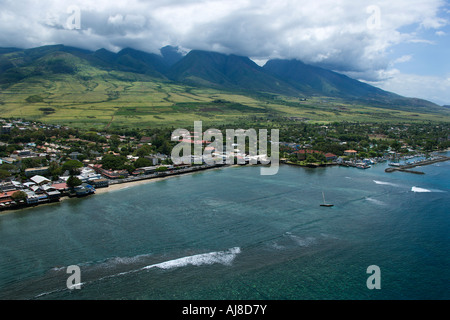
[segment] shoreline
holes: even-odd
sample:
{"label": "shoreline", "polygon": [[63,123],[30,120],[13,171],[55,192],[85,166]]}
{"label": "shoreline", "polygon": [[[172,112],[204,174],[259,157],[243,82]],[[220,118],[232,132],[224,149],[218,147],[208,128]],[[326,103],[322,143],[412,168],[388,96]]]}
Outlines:
{"label": "shoreline", "polygon": [[[108,187],[96,188],[94,194],[85,197],[94,196],[98,194],[103,194],[120,190],[127,189],[132,187],[165,180],[174,177],[178,176],[182,176],[192,174],[203,171],[207,171],[215,169],[220,169],[226,167],[239,167],[243,165],[237,164],[233,164],[229,165],[223,165],[201,168],[184,172],[178,172],[170,174],[165,175],[160,177],[152,177],[140,179],[133,181],[117,182],[110,185]],[[46,202],[34,205],[12,208],[0,210],[0,215],[31,209],[47,205],[51,205],[60,203],[68,200],[73,198],[66,195],[60,198],[59,201],[50,202]],[[339,164],[333,163],[321,165],[303,165],[292,163],[280,161],[280,164],[295,166],[304,168],[308,168],[329,167],[336,166]],[[447,150],[437,152],[450,152],[450,148]],[[75,199],[79,199],[84,197],[74,197]]]}
{"label": "shoreline", "polygon": [[159,177],[155,177],[140,179],[135,181],[131,181],[121,182],[115,183],[106,187],[95,189],[95,194],[101,194],[109,192],[114,191],[125,189],[132,187],[149,183],[154,182],[160,181],[179,176],[183,176],[200,172],[220,169],[226,167],[236,167],[241,165],[227,165],[215,166],[204,168],[183,172],[179,172]]}
{"label": "shoreline", "polygon": [[[196,173],[200,171],[205,171],[203,170],[195,170],[193,171],[187,172],[169,175],[161,177],[155,177],[151,178],[125,182],[112,184],[107,187],[100,188],[96,189],[95,194],[102,194],[106,193],[130,188],[136,186],[147,184],[149,183],[161,181],[178,176],[183,176]],[[212,167],[212,168],[205,169],[207,170],[218,169],[222,167]]]}
{"label": "shoreline", "polygon": [[84,197],[76,197],[62,196],[58,201],[50,202],[46,202],[39,204],[21,207],[11,208],[0,210],[0,215],[28,210],[38,207],[42,207],[56,204],[72,199],[78,199],[87,198],[100,194],[104,194],[125,189],[154,182],[162,181],[168,179],[179,176],[183,176],[209,170],[220,169],[226,167],[237,167],[241,165],[234,164],[234,165],[215,166],[207,168],[198,169],[185,172],[181,172],[174,174],[169,174],[165,176],[142,179],[134,181],[121,182],[115,183],[106,187],[95,189],[95,193]]}

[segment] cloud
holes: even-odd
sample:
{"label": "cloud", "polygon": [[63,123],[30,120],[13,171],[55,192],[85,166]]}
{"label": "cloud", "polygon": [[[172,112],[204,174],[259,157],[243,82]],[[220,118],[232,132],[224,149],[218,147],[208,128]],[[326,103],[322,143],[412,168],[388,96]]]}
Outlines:
{"label": "cloud", "polygon": [[[129,0],[125,1],[89,0],[46,0],[40,1],[24,0],[20,1],[0,1],[0,46],[31,47],[49,44],[61,43],[93,50],[104,48],[115,51],[125,47],[131,47],[150,52],[158,52],[159,48],[169,44],[191,49],[203,49],[249,56],[256,61],[264,61],[271,58],[295,58],[345,73],[357,75],[366,80],[385,79],[385,72],[392,64],[388,57],[393,47],[403,43],[434,43],[421,36],[421,30],[438,29],[449,23],[440,14],[446,2],[442,0],[375,0],[368,2],[357,2],[350,0],[325,0],[317,1],[295,0]],[[71,29],[66,26],[72,13],[67,9],[74,5],[80,9],[80,28]],[[443,35],[441,30],[436,35]]]}
{"label": "cloud", "polygon": [[393,70],[385,80],[373,82],[368,82],[371,84],[386,90],[392,91],[407,97],[420,97],[440,105],[450,105],[450,94],[448,90],[450,87],[450,74],[445,77],[429,76],[402,73],[397,70]]}
{"label": "cloud", "polygon": [[412,59],[412,55],[404,55],[394,60],[392,64],[394,65],[400,63],[404,63],[410,61]]}

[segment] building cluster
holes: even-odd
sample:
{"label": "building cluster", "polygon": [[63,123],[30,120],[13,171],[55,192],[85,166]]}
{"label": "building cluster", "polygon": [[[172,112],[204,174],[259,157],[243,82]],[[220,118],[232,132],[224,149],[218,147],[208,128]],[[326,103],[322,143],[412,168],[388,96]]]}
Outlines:
{"label": "building cluster", "polygon": [[53,182],[43,176],[35,175],[26,182],[23,183],[18,181],[4,181],[0,183],[0,210],[18,207],[22,207],[44,203],[59,201],[62,196],[67,196],[72,194],[76,196],[83,196],[91,194],[95,192],[95,188],[91,185],[86,183],[76,187],[71,191],[66,182]]}
{"label": "building cluster", "polygon": [[[110,152],[109,140],[112,136],[105,133],[95,133],[104,138],[102,143],[98,143],[82,139],[73,135],[69,135],[65,138],[60,138],[53,136],[48,139],[33,140],[33,142],[22,142],[18,137],[39,131],[57,129],[66,130],[70,128],[54,125],[46,125],[30,121],[0,119],[0,135],[10,135],[14,132],[15,142],[10,146],[6,141],[11,142],[7,140],[0,141],[0,164],[2,171],[8,165],[9,177],[4,178],[0,177],[0,210],[8,208],[39,204],[48,202],[57,201],[64,196],[81,196],[94,193],[96,188],[108,187],[111,180],[152,173],[158,170],[162,161],[166,160],[168,156],[158,153],[144,156],[154,167],[140,168],[131,173],[126,170],[110,170],[102,168],[101,161],[104,154],[109,153],[119,156],[121,154]],[[78,160],[84,164],[74,176],[80,180],[83,184],[72,189],[68,187],[67,182],[72,175],[67,171],[55,177],[52,170],[52,162],[61,167],[67,160]],[[119,143],[131,143],[134,150],[150,143],[151,137],[143,137],[140,141],[134,137],[118,136]],[[127,161],[132,163],[139,158],[128,154]],[[102,152],[89,148],[93,143],[101,147]],[[83,153],[74,150],[76,146],[81,146]],[[30,163],[35,165],[30,167]],[[14,150],[9,152],[5,150]]]}

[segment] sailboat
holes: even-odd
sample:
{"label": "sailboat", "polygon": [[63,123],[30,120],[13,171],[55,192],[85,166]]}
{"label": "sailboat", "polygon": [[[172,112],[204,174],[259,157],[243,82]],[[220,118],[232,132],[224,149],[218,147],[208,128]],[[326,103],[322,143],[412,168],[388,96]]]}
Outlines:
{"label": "sailboat", "polygon": [[320,206],[325,207],[331,207],[335,205],[331,204],[327,204],[325,201],[324,193],[322,191],[323,199],[323,204],[320,204]]}

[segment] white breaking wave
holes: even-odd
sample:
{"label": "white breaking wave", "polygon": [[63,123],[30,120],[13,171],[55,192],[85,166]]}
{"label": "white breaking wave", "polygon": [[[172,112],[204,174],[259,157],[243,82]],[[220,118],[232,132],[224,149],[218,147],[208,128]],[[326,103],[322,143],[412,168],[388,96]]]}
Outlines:
{"label": "white breaking wave", "polygon": [[236,247],[225,251],[217,252],[213,252],[191,256],[181,258],[160,263],[147,266],[141,269],[149,269],[153,268],[168,269],[176,268],[191,265],[195,266],[208,265],[216,264],[217,263],[225,265],[231,265],[235,258],[241,251],[240,247]]}
{"label": "white breaking wave", "polygon": [[426,192],[431,192],[431,190],[426,189],[418,187],[413,186],[411,190],[413,192],[417,192],[421,193]]}
{"label": "white breaking wave", "polygon": [[[236,257],[241,251],[240,247],[235,247],[225,251],[213,252],[184,257],[156,264],[146,266],[142,268],[123,272],[84,282],[77,284],[81,286],[108,279],[154,268],[164,269],[166,270],[191,265],[195,266],[219,264],[230,266]],[[109,261],[119,264],[125,264],[135,262],[141,258],[148,255],[141,255],[130,258],[114,258]],[[66,287],[42,293],[35,296],[36,298],[64,291],[71,289]],[[54,267],[54,271],[63,269],[65,268]]]}
{"label": "white breaking wave", "polygon": [[425,192],[447,192],[442,190],[436,189],[427,189],[414,186],[411,189],[412,192],[424,193]]}
{"label": "white breaking wave", "polygon": [[376,184],[383,185],[388,185],[396,187],[398,187],[398,185],[393,183],[381,181],[373,180]]}

